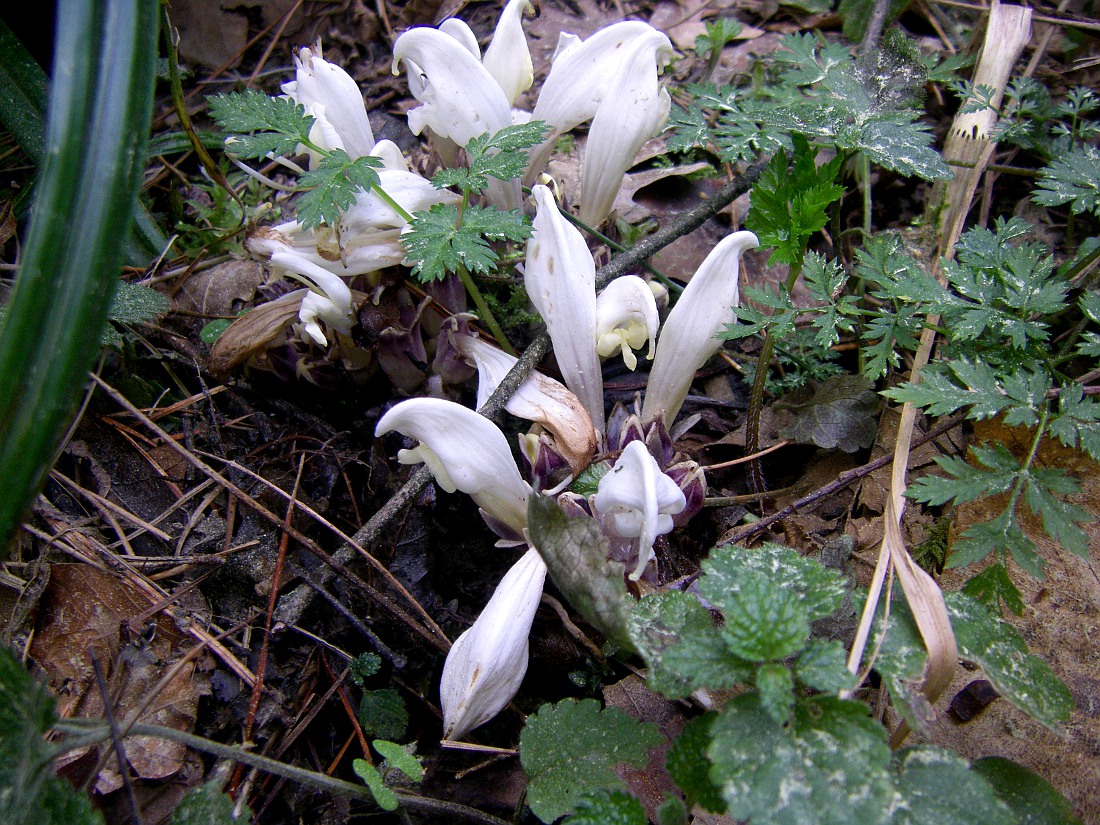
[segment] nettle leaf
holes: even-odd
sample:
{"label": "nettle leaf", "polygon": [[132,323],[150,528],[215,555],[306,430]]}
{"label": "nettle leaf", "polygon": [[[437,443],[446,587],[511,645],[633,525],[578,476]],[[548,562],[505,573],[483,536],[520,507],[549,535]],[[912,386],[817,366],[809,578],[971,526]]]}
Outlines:
{"label": "nettle leaf", "polygon": [[725,811],[725,804],[719,789],[710,779],[710,765],[706,753],[711,741],[710,730],[716,714],[711,712],[690,720],[670,746],[666,760],[666,769],[675,783],[687,796],[689,803],[699,806],[710,813],[721,813]]}
{"label": "nettle leaf", "polygon": [[409,230],[401,238],[413,267],[413,274],[423,283],[441,280],[448,273],[464,268],[471,272],[489,273],[495,269],[499,257],[490,245],[491,241],[524,241],[532,232],[529,221],[518,211],[502,211],[488,207],[468,206],[462,211],[460,223],[458,206],[437,203],[428,211],[417,212]]}
{"label": "nettle leaf", "polygon": [[1087,145],[1072,150],[1042,170],[1038,183],[1039,188],[1032,197],[1033,201],[1044,206],[1057,206],[1068,203],[1071,211],[1076,214],[1090,211],[1100,216],[1100,147]]}
{"label": "nettle leaf", "polygon": [[353,760],[353,769],[356,774],[367,786],[379,807],[386,811],[393,811],[397,809],[399,802],[395,793],[389,788],[385,786],[383,779],[377,768],[365,760],[357,758]]}
{"label": "nettle leaf", "polygon": [[297,202],[296,219],[307,228],[315,228],[324,223],[334,227],[340,218],[356,201],[356,192],[367,191],[379,185],[380,181],[376,168],[382,166],[382,160],[372,156],[365,156],[352,160],[343,149],[335,149],[322,158],[316,169],[308,171],[299,178],[299,187],[306,189]]}
{"label": "nettle leaf", "polygon": [[711,778],[720,788],[732,819],[779,825],[844,825],[885,822],[896,797],[889,768],[890,754],[883,728],[870,718],[866,705],[822,695],[798,702],[787,726],[776,723],[763,707],[755,691],[730,700],[712,724],[708,756],[712,764]]}
{"label": "nettle leaf", "polygon": [[591,791],[624,789],[625,785],[615,772],[615,766],[624,763],[641,768],[648,760],[648,751],[664,741],[655,724],[638,722],[617,708],[601,709],[599,703],[592,699],[580,700],[567,699],[554,705],[544,705],[528,719],[520,738],[520,759],[528,780],[527,801],[533,813],[547,824],[575,810],[584,794]]}
{"label": "nettle leaf", "polygon": [[778,583],[786,590],[796,595],[798,603],[809,621],[826,618],[841,606],[846,590],[845,579],[841,574],[822,565],[816,560],[805,558],[792,549],[773,543],[766,543],[760,547],[749,550],[737,547],[716,547],[702,565],[704,574],[699,583],[699,594],[724,612],[728,601],[739,598],[742,581],[752,573],[759,573],[766,580]]}
{"label": "nettle leaf", "polygon": [[241,157],[259,159],[271,155],[293,154],[300,143],[307,139],[315,119],[306,113],[304,106],[285,98],[275,98],[253,90],[211,96],[207,98],[209,113],[223,131],[229,133],[226,143],[226,151]]}
{"label": "nettle leaf", "polygon": [[729,595],[719,604],[727,622],[719,632],[729,649],[738,656],[749,661],[764,662],[783,659],[801,650],[809,635],[809,622],[806,612],[799,603],[798,595],[785,587],[783,583],[774,581],[758,571],[749,571],[743,574],[736,595]]}
{"label": "nettle leaf", "polygon": [[531,496],[528,503],[529,530],[532,542],[538,549],[556,586],[579,613],[610,640],[627,650],[635,649],[628,630],[629,616],[636,603],[627,593],[624,581],[624,564],[608,560],[609,550],[607,539],[598,523],[592,518],[568,518],[555,501],[547,496]]}
{"label": "nettle leaf", "polygon": [[1022,595],[1012,581],[1004,564],[998,562],[988,566],[986,569],[972,577],[963,585],[962,592],[975,599],[996,614],[1000,613],[1002,601],[1015,615],[1022,615],[1024,607]]}
{"label": "nettle leaf", "polygon": [[985,757],[973,763],[972,770],[985,779],[1012,811],[1021,825],[1080,825],[1080,821],[1074,813],[1070,802],[1047,781],[1021,765],[1001,757]]}
{"label": "nettle leaf", "polygon": [[897,786],[902,802],[892,820],[892,825],[923,825],[932,821],[940,825],[971,825],[976,822],[991,825],[1013,825],[1018,822],[1009,806],[1001,800],[990,783],[963,758],[947,750],[930,746],[919,746],[900,751],[897,760],[898,777]]}
{"label": "nettle leaf", "polygon": [[[247,825],[251,820],[251,815],[246,805],[242,817],[235,816],[235,802],[232,797],[222,791],[224,780],[216,779],[193,788],[184,795],[172,815],[169,825]],[[61,822],[67,820],[55,820]]]}
{"label": "nettle leaf", "polygon": [[945,601],[961,657],[973,661],[980,666],[1001,697],[1057,733],[1059,723],[1068,719],[1074,705],[1073,698],[1068,688],[1042,659],[1028,653],[1026,645],[1015,628],[991,614],[987,608],[974,599],[962,593],[945,593]]}
{"label": "nettle leaf", "polygon": [[841,641],[812,638],[796,660],[794,672],[798,680],[809,687],[824,692],[837,692],[855,687],[856,676],[847,669],[847,654]]}
{"label": "nettle leaf", "polygon": [[795,702],[794,683],[791,671],[782,663],[769,663],[758,666],[755,682],[761,705],[774,721],[781,724],[786,721]]}
{"label": "nettle leaf", "polygon": [[713,624],[708,610],[692,595],[679,592],[665,592],[645,596],[634,608],[628,619],[628,630],[632,641],[645,660],[648,668],[647,687],[669,698],[683,698],[700,688],[723,688],[749,680],[752,672],[751,666],[728,649]]}
{"label": "nettle leaf", "polygon": [[562,825],[647,825],[648,821],[645,809],[641,802],[633,796],[622,791],[611,791],[601,790],[586,794],[577,801],[575,813],[563,821]]}
{"label": "nettle leaf", "polygon": [[812,384],[809,391],[801,391],[783,397],[776,402],[775,408],[792,411],[795,419],[780,431],[780,435],[799,444],[810,444],[826,449],[838,449],[851,453],[872,446],[877,433],[878,396],[862,376],[844,374],[828,378],[823,382]]}
{"label": "nettle leaf", "polygon": [[404,700],[395,690],[387,688],[371,691],[364,691],[359,708],[358,718],[365,735],[390,740],[401,738],[404,734],[408,723],[408,713]]}
{"label": "nettle leaf", "polygon": [[102,825],[102,816],[94,811],[87,796],[52,774],[50,749],[44,737],[55,720],[54,700],[47,690],[38,684],[7,648],[0,650],[0,822],[12,825],[37,825],[41,823],[64,823],[68,825]]}

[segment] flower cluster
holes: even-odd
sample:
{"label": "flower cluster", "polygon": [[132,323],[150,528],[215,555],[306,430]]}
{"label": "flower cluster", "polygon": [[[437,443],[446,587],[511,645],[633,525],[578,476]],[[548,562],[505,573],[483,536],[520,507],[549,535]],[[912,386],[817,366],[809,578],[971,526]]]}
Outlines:
{"label": "flower cluster", "polygon": [[[656,345],[653,371],[641,415],[617,407],[605,425],[600,353],[612,333],[629,367],[637,362],[625,352],[654,342],[658,316],[652,292],[643,281],[595,295],[593,261],[579,232],[561,217],[548,188],[534,187],[537,210],[527,252],[526,279],[532,301],[544,317],[567,388],[538,373],[531,374],[507,404],[509,413],[537,422],[539,431],[522,439],[522,450],[537,487],[547,487],[554,469],[565,468],[567,483],[595,459],[610,465],[595,494],[586,498],[567,491],[558,498],[568,512],[598,519],[618,559],[634,563],[629,578],[637,580],[651,567],[656,539],[686,521],[700,509],[707,485],[699,465],[676,453],[667,429],[679,410],[695,372],[718,348],[717,331],[733,316],[741,253],[757,244],[751,232],[736,232],[719,243],[695,274],[665,324]],[[378,436],[396,430],[420,444],[398,454],[402,463],[425,462],[443,489],[468,493],[503,544],[526,542],[526,505],[533,488],[522,478],[501,431],[478,413],[450,401],[423,398],[404,401],[391,408],[377,423]],[[536,548],[529,548],[503,579],[482,614],[456,642],[445,663],[441,687],[445,738],[456,738],[495,716],[518,690],[527,666],[529,633],[547,572]],[[479,407],[516,360],[480,340],[459,337],[455,345],[479,368]]]}

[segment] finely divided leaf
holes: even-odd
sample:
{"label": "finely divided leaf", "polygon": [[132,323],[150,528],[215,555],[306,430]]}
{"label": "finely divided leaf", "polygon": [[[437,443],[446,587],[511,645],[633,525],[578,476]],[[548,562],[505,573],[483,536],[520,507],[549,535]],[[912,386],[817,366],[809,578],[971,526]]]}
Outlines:
{"label": "finely divided leaf", "polygon": [[457,272],[461,267],[472,272],[489,273],[497,267],[498,255],[490,246],[489,241],[523,241],[532,234],[530,224],[518,211],[502,211],[486,207],[466,206],[459,224],[459,209],[454,205],[436,204],[429,211],[416,213],[410,230],[403,235],[402,241],[413,265],[413,274],[423,283],[442,280],[448,272]]}
{"label": "finely divided leaf", "polygon": [[313,117],[306,114],[304,107],[289,99],[272,97],[253,90],[248,90],[242,93],[235,92],[208,97],[209,112],[221,129],[229,134],[226,146],[228,152],[243,157],[260,159],[270,154],[277,155],[294,153],[302,140],[307,140],[314,121]]}
{"label": "finely divided leaf", "polygon": [[532,811],[544,822],[549,823],[574,810],[585,793],[604,789],[619,790],[626,786],[613,770],[623,762],[639,768],[647,762],[649,750],[664,741],[655,725],[638,722],[617,708],[601,709],[597,701],[567,699],[555,705],[543,705],[535,715],[529,717],[520,737],[520,756],[523,769],[529,780],[527,801]]}
{"label": "finely divided leaf", "polygon": [[367,191],[379,185],[380,180],[375,168],[381,166],[381,160],[370,155],[352,160],[343,149],[335,149],[328,155],[322,158],[316,169],[307,172],[299,178],[300,186],[306,190],[297,202],[297,220],[307,228],[315,228],[324,223],[334,227],[342,214],[356,202],[356,192]]}

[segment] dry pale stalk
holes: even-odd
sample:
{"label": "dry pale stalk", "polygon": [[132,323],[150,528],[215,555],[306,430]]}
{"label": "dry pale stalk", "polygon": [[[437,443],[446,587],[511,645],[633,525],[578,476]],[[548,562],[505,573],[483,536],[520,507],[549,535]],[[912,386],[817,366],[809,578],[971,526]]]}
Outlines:
{"label": "dry pale stalk", "polygon": [[982,50],[973,77],[973,87],[986,86],[994,90],[990,100],[993,107],[957,115],[949,131],[943,155],[955,170],[955,177],[945,185],[938,186],[932,202],[940,209],[938,226],[942,252],[953,246],[960,233],[979,181],[997,144],[989,138],[1012,70],[1031,35],[1032,9],[993,0]]}

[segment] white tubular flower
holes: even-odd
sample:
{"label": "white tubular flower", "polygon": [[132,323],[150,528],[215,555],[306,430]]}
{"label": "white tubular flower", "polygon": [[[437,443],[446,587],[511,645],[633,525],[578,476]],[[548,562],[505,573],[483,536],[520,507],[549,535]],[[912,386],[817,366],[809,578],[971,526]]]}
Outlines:
{"label": "white tubular flower", "polygon": [[323,59],[320,53],[304,47],[295,57],[296,79],[283,85],[282,91],[305,108],[317,121],[311,131],[310,139],[325,149],[343,149],[353,159],[369,154],[375,144],[374,138],[362,95],[355,81],[340,67]]}
{"label": "white tubular flower", "polygon": [[664,127],[670,107],[669,95],[658,83],[659,70],[672,54],[671,42],[665,34],[640,21],[627,21],[606,27],[582,42],[564,34],[531,118],[548,122],[553,129],[546,142],[534,153],[527,179],[541,171],[557,136],[592,119],[582,170],[581,219],[592,226],[601,223],[609,213],[625,173],[642,145]]}
{"label": "white tubular flower", "polygon": [[500,17],[492,39],[487,47],[482,61],[484,66],[500,85],[510,106],[514,106],[516,99],[532,85],[534,77],[532,61],[526,37],[522,27],[523,13],[534,10],[530,0],[509,0]]}
{"label": "white tubular flower", "polygon": [[410,172],[408,162],[398,146],[391,140],[380,140],[375,144],[370,153],[381,160],[383,169],[406,172]]}
{"label": "white tubular flower", "polygon": [[371,274],[403,262],[406,253],[400,241],[400,229],[381,230],[363,238],[352,238],[341,250],[330,230],[327,234],[304,229],[295,221],[276,226],[258,229],[245,243],[248,250],[259,257],[270,260],[275,253],[283,252],[295,255],[338,276],[348,277]]}
{"label": "white tubular flower", "polygon": [[671,425],[679,411],[695,373],[718,349],[722,343],[714,336],[735,319],[734,309],[739,301],[738,281],[741,255],[747,250],[755,248],[760,244],[756,235],[748,231],[739,231],[725,238],[713,249],[693,276],[666,320],[661,332],[642,410],[642,419],[648,421],[662,413],[666,424]]}
{"label": "white tubular flower", "polygon": [[[559,382],[533,370],[506,404],[507,411],[518,417],[540,424],[553,434],[557,450],[569,464],[574,477],[587,467],[595,453],[597,442],[592,422],[577,397]],[[455,336],[455,345],[463,355],[475,361],[479,377],[477,405],[480,409],[518,359],[480,339],[464,336]]]}
{"label": "white tubular flower", "polygon": [[416,449],[399,451],[398,460],[402,464],[426,463],[441,488],[448,492],[460,491],[468,494],[488,515],[521,533],[527,524],[527,498],[531,488],[521,477],[504,435],[490,420],[459,404],[441,399],[424,397],[406,400],[393,407],[377,422],[376,437],[395,430],[422,443]]}
{"label": "white tubular flower", "polygon": [[649,346],[647,358],[653,360],[655,340],[659,324],[659,317],[655,297],[648,283],[637,276],[629,275],[620,277],[611,282],[597,298],[597,314],[596,347],[600,357],[609,357],[620,351],[627,367],[633,371],[637,365],[637,359],[633,351],[645,345],[647,341]]}
{"label": "white tubular flower", "polygon": [[537,551],[532,548],[506,574],[478,619],[454,643],[445,662],[440,687],[445,739],[453,740],[490,720],[508,704],[518,691],[528,667],[529,634],[542,593],[547,569]]}
{"label": "white tubular flower", "polygon": [[410,88],[421,105],[407,112],[410,129],[417,135],[427,128],[463,147],[474,137],[486,132],[496,133],[511,123],[510,105],[498,83],[475,56],[460,42],[448,34],[432,28],[418,27],[407,31],[398,38],[394,46],[393,74],[398,74],[403,61],[410,76]]}
{"label": "white tubular flower", "polygon": [[661,471],[655,460],[641,441],[631,441],[626,447],[612,469],[600,481],[592,504],[597,513],[610,522],[610,527],[622,538],[639,538],[639,557],[637,566],[628,578],[638,580],[653,556],[653,544],[657,536],[670,532],[674,527],[672,516],[682,511],[686,505],[686,499],[676,482]]}
{"label": "white tubular flower", "polygon": [[[355,236],[368,235],[381,229],[404,228],[408,221],[385,202],[372,187],[370,191],[360,190],[355,193],[355,201],[342,216],[339,223],[338,231],[342,241],[351,245]],[[380,188],[409,213],[427,209],[438,203],[457,204],[461,199],[459,195],[450,191],[437,189],[430,181],[415,173],[384,168],[378,170]]]}
{"label": "white tubular flower", "polygon": [[541,184],[532,189],[538,209],[533,222],[533,234],[527,245],[525,283],[530,299],[546,323],[558,364],[567,385],[579,398],[601,439],[604,429],[603,387],[600,361],[595,349],[596,329],[595,265],[582,235],[560,215],[550,190]]}
{"label": "white tubular flower", "polygon": [[275,250],[270,258],[271,268],[291,273],[310,287],[310,293],[303,300],[299,316],[309,337],[322,346],[328,346],[328,342],[317,321],[322,320],[334,330],[343,334],[350,334],[354,316],[351,291],[341,278],[319,265],[292,251]]}

